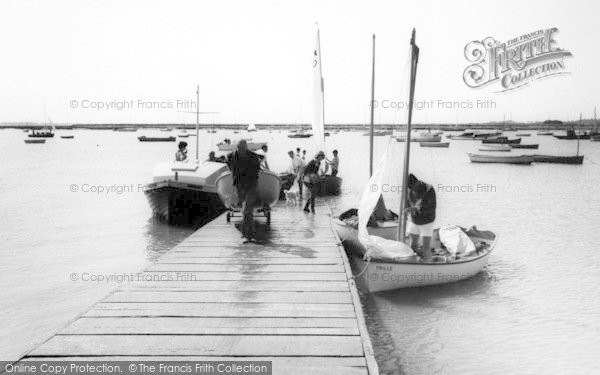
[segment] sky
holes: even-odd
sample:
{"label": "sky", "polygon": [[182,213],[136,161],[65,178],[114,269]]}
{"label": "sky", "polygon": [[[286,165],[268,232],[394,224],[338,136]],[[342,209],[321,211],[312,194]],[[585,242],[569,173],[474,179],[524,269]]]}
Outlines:
{"label": "sky", "polygon": [[[372,49],[372,35],[376,33],[376,123],[405,123],[407,108],[390,108],[408,99],[409,38],[414,27],[420,51],[415,98],[416,102],[430,105],[414,111],[414,123],[461,123],[511,120],[524,122],[551,119],[570,120],[593,117],[595,105],[600,107],[600,94],[597,85],[600,80],[600,51],[595,46],[600,35],[597,25],[600,3],[591,1],[329,1],[308,0],[288,1],[84,1],[46,1],[0,0],[0,122],[109,123],[195,123],[194,105],[198,84],[201,110],[219,113],[202,115],[201,123],[309,123],[312,117],[311,66],[316,21],[320,30],[323,74],[325,85],[325,123],[365,123],[369,122]],[[478,88],[467,87],[462,74],[470,64],[464,56],[465,46],[472,41],[492,37],[503,42],[540,29],[558,28],[555,38],[557,46],[571,52],[573,56],[564,60],[566,74],[541,79],[514,91],[502,92],[498,83]],[[491,105],[477,109],[477,100]]]}

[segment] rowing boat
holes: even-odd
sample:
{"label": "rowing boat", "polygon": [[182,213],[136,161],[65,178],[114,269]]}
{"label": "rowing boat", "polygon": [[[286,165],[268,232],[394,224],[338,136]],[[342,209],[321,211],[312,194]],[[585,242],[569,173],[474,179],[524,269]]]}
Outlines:
{"label": "rowing boat", "polygon": [[468,153],[471,162],[476,163],[494,163],[515,164],[530,165],[534,160],[533,155],[504,156],[496,155],[484,155]]}
{"label": "rowing boat", "polygon": [[489,145],[479,148],[479,151],[494,152],[494,151],[499,152],[510,152],[512,149],[510,145],[505,145],[499,144],[497,145]]}
{"label": "rowing boat", "polygon": [[450,143],[448,142],[420,142],[420,147],[431,147],[444,148],[448,148]]}

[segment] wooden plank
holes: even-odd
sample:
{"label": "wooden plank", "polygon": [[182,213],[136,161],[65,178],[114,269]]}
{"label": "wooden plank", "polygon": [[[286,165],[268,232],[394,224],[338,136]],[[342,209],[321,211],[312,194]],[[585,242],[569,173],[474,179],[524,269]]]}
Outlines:
{"label": "wooden plank", "polygon": [[320,317],[343,318],[351,318],[355,316],[353,306],[348,304],[278,304],[272,303],[268,304],[248,303],[241,302],[233,304],[228,303],[114,303],[99,303],[83,315],[87,317],[101,317],[105,316],[122,317],[147,316],[194,317],[280,317],[303,318]]}
{"label": "wooden plank", "polygon": [[219,335],[187,336],[177,335],[56,335],[30,353],[30,356],[109,356],[115,355],[130,356],[208,355],[215,356],[291,356],[354,357],[363,355],[362,345],[359,336],[241,336]]}
{"label": "wooden plank", "polygon": [[209,257],[205,258],[201,257],[185,257],[181,257],[160,259],[159,263],[191,263],[214,264],[246,264],[250,265],[253,264],[257,265],[264,264],[298,264],[296,265],[305,264],[337,264],[342,265],[343,263],[341,257],[331,258],[304,258],[300,257],[288,258],[261,258],[255,257],[251,258],[247,257],[241,258],[219,258]]}
{"label": "wooden plank", "polygon": [[204,280],[223,281],[257,280],[268,281],[293,281],[310,280],[333,281],[346,281],[346,275],[342,273],[309,273],[279,272],[241,272],[237,273],[209,272],[161,271],[146,270],[144,273],[137,274],[142,278],[154,278],[159,277],[165,280],[179,280],[200,281]]}
{"label": "wooden plank", "polygon": [[328,253],[339,254],[339,250],[332,246],[311,247],[301,246],[266,246],[259,251],[250,248],[246,249],[236,246],[202,247],[182,243],[171,250],[164,256],[176,253],[190,253],[199,256],[211,256],[212,253],[219,255],[234,253],[237,255],[248,255],[257,254],[273,255],[281,253],[284,254],[292,254],[309,252],[318,253]]}
{"label": "wooden plank", "polygon": [[65,335],[134,334],[159,335],[171,334],[186,335],[321,335],[347,336],[359,334],[358,328],[354,319],[324,318],[212,318],[139,317],[119,318],[104,317],[100,318],[84,317],[78,320],[63,330],[58,334]]}
{"label": "wooden plank", "polygon": [[209,292],[187,292],[183,291],[177,292],[143,291],[132,292],[124,291],[117,291],[105,298],[102,302],[172,302],[174,303],[185,302],[223,303],[228,302],[235,303],[239,302],[256,303],[336,303],[352,304],[351,296],[346,292],[245,292],[231,291]]}
{"label": "wooden plank", "polygon": [[335,281],[250,281],[204,281],[200,282],[172,281],[168,281],[132,282],[122,286],[121,290],[139,289],[150,288],[176,290],[220,291],[318,291],[348,291],[348,283]]}
{"label": "wooden plank", "polygon": [[167,259],[190,258],[211,259],[209,258],[254,259],[294,258],[328,258],[341,259],[340,254],[332,252],[320,252],[307,250],[303,251],[284,253],[286,252],[266,252],[262,253],[250,252],[243,252],[232,250],[224,250],[220,251],[208,250],[205,255],[203,251],[189,252],[191,251],[181,252],[171,252],[161,257],[160,261]]}
{"label": "wooden plank", "polygon": [[248,267],[248,265],[238,264],[224,264],[182,263],[170,262],[172,263],[159,262],[150,266],[147,270],[156,271],[204,272],[242,272],[246,273],[255,272],[278,272],[329,273],[338,272],[346,274],[342,264],[326,265],[281,265],[277,264]]}

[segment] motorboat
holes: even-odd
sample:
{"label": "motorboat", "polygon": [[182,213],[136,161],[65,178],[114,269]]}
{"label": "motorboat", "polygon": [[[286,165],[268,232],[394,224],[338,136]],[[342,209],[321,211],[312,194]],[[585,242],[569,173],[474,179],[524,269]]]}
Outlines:
{"label": "motorboat", "polygon": [[192,223],[197,218],[210,217],[223,211],[224,207],[217,193],[216,180],[224,172],[229,170],[226,163],[205,161],[203,162],[166,162],[158,164],[152,172],[152,183],[145,185],[143,189],[154,214],[160,218],[170,223]]}

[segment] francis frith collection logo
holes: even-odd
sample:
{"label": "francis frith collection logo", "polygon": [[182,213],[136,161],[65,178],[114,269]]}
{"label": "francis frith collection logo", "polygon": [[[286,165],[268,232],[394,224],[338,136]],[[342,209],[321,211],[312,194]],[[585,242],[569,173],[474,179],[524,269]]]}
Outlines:
{"label": "francis frith collection logo", "polygon": [[523,87],[539,79],[570,73],[566,70],[565,58],[572,56],[571,52],[559,47],[555,37],[558,32],[557,28],[542,29],[502,42],[498,41],[490,36],[480,41],[473,41],[466,45],[464,51],[465,58],[471,63],[465,70],[463,74],[463,79],[466,85],[473,88],[477,88],[492,84],[500,84],[500,89],[496,92],[503,92]]}

